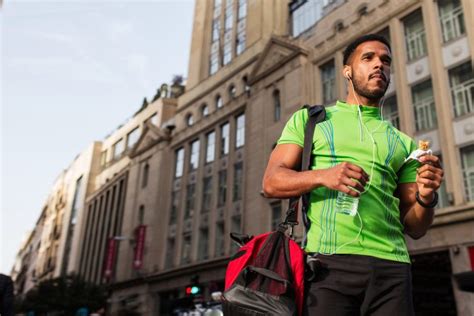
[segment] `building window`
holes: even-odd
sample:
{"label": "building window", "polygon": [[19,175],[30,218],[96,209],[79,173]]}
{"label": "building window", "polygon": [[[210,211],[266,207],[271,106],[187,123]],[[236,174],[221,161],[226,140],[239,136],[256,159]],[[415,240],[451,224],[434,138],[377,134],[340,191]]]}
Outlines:
{"label": "building window", "polygon": [[325,64],[320,67],[322,84],[323,102],[324,104],[328,104],[336,99],[335,76],[335,69],[334,60],[332,60]]}
{"label": "building window", "polygon": [[219,41],[217,41],[211,45],[211,54],[210,67],[209,72],[210,70],[210,75],[212,75],[216,73],[219,67]]}
{"label": "building window", "polygon": [[195,203],[195,184],[188,184],[187,187],[186,194],[185,209],[185,213],[184,218],[187,219],[193,216],[194,215]]}
{"label": "building window", "polygon": [[142,180],[141,187],[144,188],[147,186],[149,174],[149,168],[150,168],[148,163],[145,163],[144,167],[143,165],[143,169]]}
{"label": "building window", "polygon": [[281,107],[280,92],[279,90],[275,90],[273,93],[274,112],[274,121],[276,122],[280,120],[281,116]]}
{"label": "building window", "polygon": [[229,140],[230,142],[229,135],[229,123],[226,123],[221,126],[221,144],[220,148],[221,156],[224,156],[228,154],[229,152]]}
{"label": "building window", "polygon": [[421,131],[438,127],[437,126],[437,119],[433,94],[431,80],[428,80],[424,82],[419,84],[412,87],[412,100],[414,108],[415,116],[416,131]]}
{"label": "building window", "polygon": [[243,164],[244,163],[240,162],[234,165],[234,166],[233,197],[233,201],[238,201],[242,200],[243,182]]}
{"label": "building window", "polygon": [[[446,181],[443,181],[438,191],[439,197],[438,203],[436,207],[436,208],[440,209],[441,208],[446,207],[450,205],[450,201],[449,196],[446,189]],[[435,154],[439,159],[439,160],[441,164],[443,160],[441,155],[437,154]]]}
{"label": "building window", "polygon": [[290,9],[292,29],[292,35],[295,37],[302,33],[318,22],[323,16],[323,1],[319,0],[293,0],[290,4]]}
{"label": "building window", "polygon": [[127,149],[131,149],[136,143],[138,140],[140,136],[140,132],[138,127],[134,129],[127,135]]}
{"label": "building window", "polygon": [[450,85],[452,96],[454,112],[454,116],[457,117],[470,113],[474,113],[474,75],[470,60],[469,61],[459,66],[454,68],[449,71],[449,75]]}
{"label": "building window", "polygon": [[232,40],[233,36],[232,32],[233,24],[233,0],[226,0],[225,12],[224,33],[224,37],[223,60],[223,65],[227,65],[232,59]]}
{"label": "building window", "polygon": [[231,99],[235,99],[236,97],[236,88],[234,84],[231,84],[229,88],[229,98]]}
{"label": "building window", "polygon": [[212,37],[211,46],[210,65],[209,70],[211,76],[216,73],[219,68],[220,50],[220,33],[221,27],[220,23],[221,7],[221,0],[215,0],[214,3],[213,19],[212,26]]}
{"label": "building window", "polygon": [[181,259],[181,264],[185,264],[190,263],[191,259],[191,237],[190,235],[187,235],[183,236],[182,254]]}
{"label": "building window", "polygon": [[187,114],[186,117],[186,125],[188,126],[192,126],[194,123],[194,119],[192,114]]}
{"label": "building window", "polygon": [[248,77],[246,76],[245,75],[242,79],[243,84],[244,88],[244,90],[249,96],[250,92],[250,87],[248,83]]}
{"label": "building window", "polygon": [[474,201],[474,144],[469,146],[461,149],[461,154],[462,168],[464,180],[464,184],[466,199],[469,201]]}
{"label": "building window", "polygon": [[199,157],[200,143],[199,138],[191,143],[191,147],[190,164],[190,170],[194,170],[198,168],[199,161]]}
{"label": "building window", "polygon": [[138,225],[142,225],[144,224],[145,208],[143,205],[140,205],[138,215]]}
{"label": "building window", "polygon": [[466,195],[466,200],[470,201],[474,201],[474,144],[469,146],[461,149],[461,158],[462,168],[464,179],[464,187]]}
{"label": "building window", "polygon": [[389,96],[391,97],[386,98],[383,104],[383,113],[382,113],[385,120],[389,121],[395,128],[399,129],[400,127],[399,116],[398,112],[397,99],[396,95]]}
{"label": "building window", "polygon": [[[239,233],[242,231],[241,226],[241,216],[239,215],[233,215],[231,219],[231,232],[234,232]],[[239,246],[234,242],[232,242],[231,245],[231,252],[233,253],[238,250]]]}
{"label": "building window", "polygon": [[198,254],[198,259],[200,260],[204,260],[208,259],[208,251],[209,235],[209,231],[208,227],[203,227],[199,229],[199,235]]}
{"label": "building window", "polygon": [[245,50],[246,46],[246,27],[247,5],[247,0],[238,0],[238,13],[237,28],[236,51],[236,55],[239,55]]}
{"label": "building window", "polygon": [[116,160],[120,159],[124,151],[124,143],[123,139],[118,140],[113,146],[113,156],[114,160]]}
{"label": "building window", "polygon": [[460,0],[446,0],[444,1],[437,1],[439,10],[440,21],[442,33],[443,41],[445,43],[462,36],[465,34],[465,28],[464,17],[461,2]]}
{"label": "building window", "polygon": [[203,104],[201,107],[201,113],[202,117],[205,117],[209,115],[209,108],[207,104]]}
{"label": "building window", "polygon": [[215,252],[215,256],[218,257],[223,256],[224,254],[224,222],[218,222],[216,226],[216,235]]}
{"label": "building window", "polygon": [[77,215],[80,210],[83,206],[82,190],[83,190],[82,180],[82,176],[76,180],[76,184],[74,196],[71,211],[71,224],[76,224],[77,219]]}
{"label": "building window", "polygon": [[238,0],[238,21],[239,21],[246,18],[247,14],[247,0]]}
{"label": "building window", "polygon": [[236,119],[236,148],[238,148],[242,147],[245,143],[245,114],[240,114]]}
{"label": "building window", "polygon": [[206,135],[206,163],[209,163],[214,161],[215,157],[215,132],[213,131]]}
{"label": "building window", "polygon": [[212,177],[207,177],[203,179],[203,189],[202,206],[201,213],[206,213],[210,211],[211,210],[212,196]]}
{"label": "building window", "polygon": [[218,109],[222,107],[223,106],[222,97],[221,99],[220,95],[217,95],[215,100],[216,108]]}
{"label": "building window", "polygon": [[218,207],[222,207],[226,204],[227,188],[227,171],[225,170],[220,170],[218,176],[218,203]]}
{"label": "building window", "polygon": [[177,215],[179,206],[180,196],[180,191],[172,191],[171,196],[171,207],[169,223],[171,225],[176,223],[177,219]]}
{"label": "building window", "polygon": [[175,239],[173,238],[169,238],[167,242],[166,257],[165,264],[165,268],[170,268],[174,266],[175,245]]}
{"label": "building window", "polygon": [[176,151],[176,159],[175,174],[175,178],[178,178],[182,176],[183,175],[184,163],[184,148],[181,148]]}
{"label": "building window", "polygon": [[407,56],[408,61],[412,61],[421,57],[425,56],[427,52],[426,42],[426,38],[425,29],[423,23],[423,18],[420,10],[417,10],[404,19],[405,37]]}
{"label": "building window", "polygon": [[107,150],[105,150],[101,152],[101,154],[100,163],[101,167],[105,167],[107,163]]}
{"label": "building window", "polygon": [[272,215],[271,222],[271,229],[279,228],[278,227],[278,226],[282,221],[282,205],[281,201],[277,201],[277,202],[271,204],[271,217]]}

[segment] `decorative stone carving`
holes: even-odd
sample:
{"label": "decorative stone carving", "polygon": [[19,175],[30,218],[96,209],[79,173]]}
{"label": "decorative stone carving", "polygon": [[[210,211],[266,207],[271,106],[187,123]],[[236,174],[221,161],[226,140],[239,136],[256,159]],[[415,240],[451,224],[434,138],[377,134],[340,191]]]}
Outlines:
{"label": "decorative stone carving", "polygon": [[422,65],[421,64],[417,64],[419,65],[416,65],[415,69],[415,73],[418,75],[422,73],[424,69]]}
{"label": "decorative stone carving", "polygon": [[464,125],[464,131],[466,135],[469,135],[474,134],[474,123],[468,123]]}

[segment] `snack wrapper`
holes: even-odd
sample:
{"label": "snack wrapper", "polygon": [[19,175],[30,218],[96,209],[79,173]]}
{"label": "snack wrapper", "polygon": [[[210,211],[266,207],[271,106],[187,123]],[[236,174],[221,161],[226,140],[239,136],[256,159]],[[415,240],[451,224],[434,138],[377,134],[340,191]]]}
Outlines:
{"label": "snack wrapper", "polygon": [[425,155],[431,155],[433,150],[429,149],[429,141],[426,141],[420,140],[418,145],[418,149],[417,149],[410,154],[405,160],[405,162],[406,162],[410,160],[418,160],[419,162],[419,158]]}

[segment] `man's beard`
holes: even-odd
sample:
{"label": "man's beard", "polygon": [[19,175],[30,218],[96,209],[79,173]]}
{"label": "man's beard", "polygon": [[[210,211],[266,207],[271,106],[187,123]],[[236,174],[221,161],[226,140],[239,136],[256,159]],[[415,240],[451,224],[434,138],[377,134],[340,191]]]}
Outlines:
{"label": "man's beard", "polygon": [[388,87],[388,81],[384,88],[371,90],[368,89],[367,86],[368,85],[364,86],[356,79],[355,78],[352,82],[354,86],[354,89],[358,95],[362,96],[372,101],[377,101],[381,99],[384,95]]}

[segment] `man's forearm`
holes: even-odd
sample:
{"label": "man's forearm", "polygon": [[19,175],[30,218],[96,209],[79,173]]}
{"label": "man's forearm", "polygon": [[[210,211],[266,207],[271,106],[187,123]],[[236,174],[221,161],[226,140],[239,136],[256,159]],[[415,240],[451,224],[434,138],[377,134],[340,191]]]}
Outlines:
{"label": "man's forearm", "polygon": [[415,203],[414,205],[406,215],[404,220],[405,230],[412,238],[417,239],[423,237],[433,222],[434,216],[434,208],[426,208],[422,206],[418,203]]}
{"label": "man's forearm", "polygon": [[324,170],[295,171],[287,168],[279,167],[272,175],[265,177],[263,181],[263,190],[266,197],[279,198],[288,198],[304,194],[318,187],[322,186]]}

